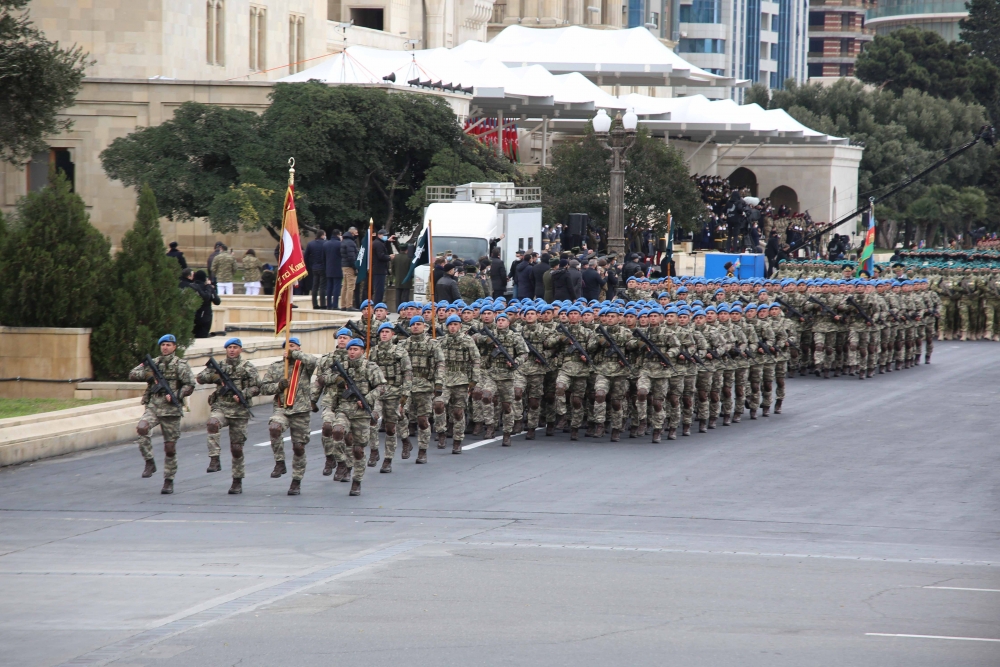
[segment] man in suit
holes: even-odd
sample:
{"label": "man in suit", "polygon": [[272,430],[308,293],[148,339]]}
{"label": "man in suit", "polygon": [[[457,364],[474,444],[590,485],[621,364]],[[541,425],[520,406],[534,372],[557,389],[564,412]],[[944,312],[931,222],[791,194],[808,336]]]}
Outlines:
{"label": "man in suit", "polygon": [[341,238],[342,234],[339,229],[333,229],[328,240],[324,244],[326,287],[326,308],[332,310],[338,309],[340,296],[343,280],[340,251],[342,242]]}
{"label": "man in suit", "polygon": [[304,255],[304,259],[311,281],[312,309],[318,309],[325,304],[325,272],[326,268],[324,246],[326,238],[325,232],[320,230],[315,239],[307,244]]}

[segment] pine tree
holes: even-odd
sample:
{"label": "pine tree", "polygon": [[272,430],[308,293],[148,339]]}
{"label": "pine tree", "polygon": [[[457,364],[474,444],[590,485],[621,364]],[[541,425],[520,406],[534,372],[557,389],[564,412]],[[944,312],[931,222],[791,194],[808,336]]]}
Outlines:
{"label": "pine tree", "polygon": [[966,4],[969,14],[967,18],[960,21],[960,39],[970,45],[974,54],[983,56],[992,62],[995,66],[1000,67],[1000,0],[969,0]]}
{"label": "pine tree", "polygon": [[116,255],[108,283],[111,287],[104,302],[104,320],[92,335],[91,352],[95,373],[101,379],[124,379],[131,368],[147,353],[158,355],[157,341],[165,332],[174,334],[180,347],[186,346],[192,338],[194,306],[197,300],[193,291],[179,289],[177,266],[173,259],[166,256],[154,194],[148,186],[144,186],[139,197],[139,207],[134,227],[123,236],[121,249]]}
{"label": "pine tree", "polygon": [[98,323],[100,315],[100,299],[107,286],[107,273],[110,261],[110,242],[90,222],[82,199],[72,191],[62,172],[51,175],[48,186],[21,199],[18,203],[16,216],[7,229],[0,269],[0,323],[8,326],[73,327],[91,327]]}

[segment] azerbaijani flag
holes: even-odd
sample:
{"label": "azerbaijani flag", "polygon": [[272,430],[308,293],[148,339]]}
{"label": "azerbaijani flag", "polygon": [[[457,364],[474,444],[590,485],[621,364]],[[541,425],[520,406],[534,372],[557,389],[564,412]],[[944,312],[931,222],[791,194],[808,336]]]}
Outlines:
{"label": "azerbaijani flag", "polygon": [[863,271],[867,272],[869,277],[873,276],[874,266],[873,256],[875,244],[875,222],[874,209],[872,208],[869,215],[869,223],[866,234],[863,248],[858,258],[858,275]]}
{"label": "azerbaijani flag", "polygon": [[284,202],[278,267],[276,273],[274,302],[275,314],[275,335],[281,334],[290,325],[292,290],[294,284],[307,274],[302,251],[294,201],[294,185],[289,183]]}

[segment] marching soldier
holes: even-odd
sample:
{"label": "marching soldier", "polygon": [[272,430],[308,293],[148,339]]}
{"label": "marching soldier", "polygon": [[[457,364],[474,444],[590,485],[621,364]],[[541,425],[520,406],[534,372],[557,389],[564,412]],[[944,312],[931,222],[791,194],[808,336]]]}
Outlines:
{"label": "marching soldier", "polygon": [[473,339],[461,331],[462,325],[461,318],[456,315],[450,315],[445,322],[447,334],[437,340],[444,355],[446,368],[442,383],[435,386],[434,412],[435,416],[435,429],[438,435],[438,449],[444,449],[447,429],[446,407],[450,407],[453,421],[453,454],[461,454],[465,430],[465,406],[468,393],[475,389],[480,375],[480,354]]}
{"label": "marching soldier", "polygon": [[[492,402],[493,410],[489,411],[490,420],[487,424],[487,439],[492,438],[497,425],[496,408],[498,403],[501,411],[502,446],[509,446],[514,420],[513,408],[514,394],[514,374],[516,369],[526,361],[527,348],[523,340],[509,328],[509,319],[506,312],[500,311],[496,316],[496,329],[493,335],[500,344],[496,350],[485,355],[481,373],[482,383],[482,399],[483,403]],[[489,338],[484,334],[479,334],[475,337]],[[514,358],[512,363],[508,357]]]}
{"label": "marching soldier", "polygon": [[558,350],[562,362],[556,379],[555,391],[556,411],[561,420],[560,428],[564,426],[567,419],[567,398],[572,406],[570,423],[571,433],[570,440],[579,440],[578,431],[585,415],[584,404],[586,387],[591,365],[589,355],[596,350],[593,332],[581,324],[582,313],[578,306],[571,306],[567,311],[568,324],[560,324],[546,341],[545,346],[550,349]]}
{"label": "marching soldier", "polygon": [[[292,481],[287,495],[299,495],[302,480],[306,467],[305,446],[310,440],[310,388],[312,375],[317,365],[317,357],[301,352],[301,341],[296,337],[291,337],[284,347],[283,359],[288,359],[292,366],[289,378],[285,378],[285,360],[280,360],[271,364],[265,374],[261,387],[261,395],[274,395],[273,413],[268,423],[271,445],[275,460],[275,467],[271,474],[271,478],[277,478],[286,473],[283,433],[289,429],[293,448]],[[294,383],[294,392],[289,390]]]}
{"label": "marching soldier", "polygon": [[[143,363],[132,369],[129,374],[130,381],[145,381],[149,384],[141,400],[146,409],[137,425],[138,445],[146,464],[141,477],[148,478],[157,471],[149,432],[159,424],[164,440],[164,483],[160,493],[172,495],[174,478],[177,471],[176,444],[179,437],[184,398],[193,394],[195,379],[187,361],[176,355],[176,336],[165,333],[158,342],[161,355],[152,360],[156,370]],[[157,372],[169,387],[169,391],[158,383]],[[180,401],[175,404],[174,397]]]}
{"label": "marching soldier", "polygon": [[[378,325],[378,342],[370,356],[370,360],[378,365],[386,381],[385,390],[378,399],[370,430],[370,455],[367,466],[374,467],[379,459],[379,440],[378,417],[381,416],[385,429],[385,458],[379,473],[391,473],[391,463],[396,451],[398,424],[401,418],[401,410],[412,390],[412,370],[410,357],[405,347],[394,342],[395,326],[388,322]],[[403,419],[404,430],[407,426],[406,420]]]}
{"label": "marching soldier", "polygon": [[[431,437],[430,418],[435,387],[443,385],[445,373],[445,359],[436,339],[431,338],[427,331],[427,323],[419,316],[413,316],[410,321],[410,337],[399,344],[406,350],[411,364],[412,380],[410,397],[406,405],[409,416],[417,423],[417,433],[418,453],[415,463],[420,464],[427,464],[427,450]],[[402,439],[402,456],[404,460],[409,458],[412,447],[408,437]]]}

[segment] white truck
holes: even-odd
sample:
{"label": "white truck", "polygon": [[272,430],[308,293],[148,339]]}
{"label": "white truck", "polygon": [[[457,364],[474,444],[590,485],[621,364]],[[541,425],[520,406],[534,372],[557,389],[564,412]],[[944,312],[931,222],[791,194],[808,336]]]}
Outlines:
{"label": "white truck", "polygon": [[[500,238],[501,257],[508,269],[518,250],[541,250],[542,228],[541,188],[518,188],[512,183],[470,183],[458,186],[427,186],[427,200],[430,204],[425,208],[423,228],[412,236],[414,241],[431,222],[431,236],[434,256],[440,256],[447,250],[459,258],[476,260],[489,254],[489,241]],[[413,300],[420,302],[430,301],[429,265],[421,265],[414,273]]]}

